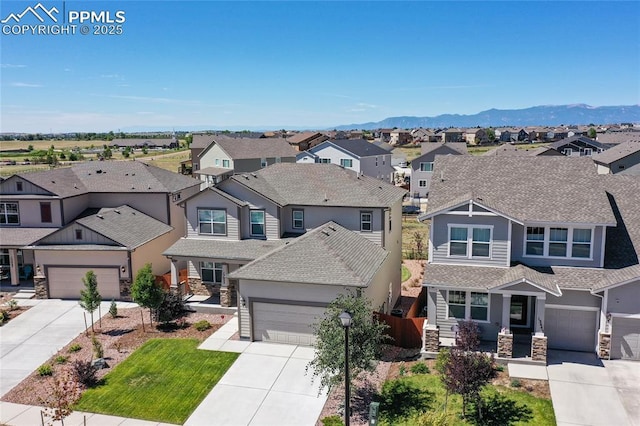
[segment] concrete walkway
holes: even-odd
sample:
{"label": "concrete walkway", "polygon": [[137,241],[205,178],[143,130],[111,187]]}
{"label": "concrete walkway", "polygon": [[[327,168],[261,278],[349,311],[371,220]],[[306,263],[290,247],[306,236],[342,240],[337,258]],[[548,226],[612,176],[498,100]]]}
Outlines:
{"label": "concrete walkway", "polygon": [[240,356],[191,416],[185,424],[190,426],[244,425],[311,425],[315,424],[324,406],[328,392],[319,393],[319,384],[312,382],[310,374],[306,374],[305,367],[313,357],[313,348],[300,346],[231,340],[228,339],[237,332],[238,322],[236,316],[200,345],[200,349],[234,352],[239,352]]}

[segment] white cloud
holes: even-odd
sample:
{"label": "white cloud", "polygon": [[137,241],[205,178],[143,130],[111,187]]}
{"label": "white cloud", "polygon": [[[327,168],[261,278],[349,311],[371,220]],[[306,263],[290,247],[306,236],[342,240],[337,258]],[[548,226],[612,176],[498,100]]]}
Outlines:
{"label": "white cloud", "polygon": [[27,67],[26,65],[18,64],[0,64],[0,68],[23,68]]}
{"label": "white cloud", "polygon": [[42,85],[38,84],[27,83],[21,82],[16,82],[9,84],[13,87],[35,88],[43,87]]}

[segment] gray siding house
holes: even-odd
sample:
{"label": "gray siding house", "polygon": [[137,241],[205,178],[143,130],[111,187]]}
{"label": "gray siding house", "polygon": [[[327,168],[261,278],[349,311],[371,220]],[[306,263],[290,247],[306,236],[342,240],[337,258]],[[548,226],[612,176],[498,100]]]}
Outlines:
{"label": "gray siding house", "polygon": [[592,156],[593,161],[596,165],[599,174],[613,174],[621,172],[640,163],[640,142],[625,142]]}
{"label": "gray siding house", "polygon": [[435,159],[435,155],[467,155],[467,148],[466,143],[458,142],[437,143],[423,142],[421,145],[421,155],[411,161],[411,172],[410,193],[413,198],[424,198],[428,196],[432,178]]}
{"label": "gray siding house", "polygon": [[630,176],[598,176],[589,158],[537,157],[509,156],[504,158],[448,156],[438,158],[434,171],[444,177],[433,182],[427,211],[419,220],[431,220],[429,243],[429,262],[425,268],[424,285],[427,289],[428,326],[425,330],[425,352],[437,350],[439,344],[455,339],[458,321],[473,320],[479,324],[484,340],[497,341],[498,357],[512,358],[514,342],[531,345],[530,359],[546,362],[546,348],[595,352],[603,357],[640,359],[640,219],[637,192],[640,188],[640,179]]}
{"label": "gray siding house", "polygon": [[[312,344],[311,323],[340,292],[353,291],[370,299],[375,309],[388,313],[400,296],[401,236],[401,203],[405,190],[332,164],[302,164],[280,163],[252,173],[235,175],[216,186],[207,188],[181,203],[186,213],[186,236],[164,252],[172,264],[172,285],[178,285],[179,270],[187,270],[189,291],[219,298],[222,306],[238,306],[240,335],[253,340]],[[286,318],[276,322],[275,317]]]}

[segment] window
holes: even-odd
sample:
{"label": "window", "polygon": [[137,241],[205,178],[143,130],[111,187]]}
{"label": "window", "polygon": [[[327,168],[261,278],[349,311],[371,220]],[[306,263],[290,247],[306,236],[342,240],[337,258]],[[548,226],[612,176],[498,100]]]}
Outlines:
{"label": "window", "polygon": [[352,159],[341,159],[340,162],[341,167],[350,168],[352,167]]}
{"label": "window", "polygon": [[215,235],[226,235],[226,210],[202,209],[198,209],[199,232],[200,234]]}
{"label": "window", "polygon": [[376,156],[375,159],[375,165],[377,168],[378,164],[378,156]]}
{"label": "window", "polygon": [[320,158],[318,163],[329,164],[331,163],[331,159],[329,158]]}
{"label": "window", "polygon": [[449,227],[449,256],[460,256],[469,258],[490,257],[492,229],[489,227],[485,227],[461,225],[454,225]]}
{"label": "window", "polygon": [[50,223],[52,222],[52,218],[51,203],[45,202],[41,202],[40,204],[40,208],[41,222],[44,223]]}
{"label": "window", "polygon": [[222,263],[206,262],[200,262],[201,272],[201,278],[203,282],[218,283],[222,283]]}
{"label": "window", "polygon": [[579,258],[591,258],[591,229],[573,229],[572,241],[572,245],[571,256]]}
{"label": "window", "polygon": [[292,225],[294,229],[304,229],[304,211],[302,210],[293,210],[292,213]]}
{"label": "window", "polygon": [[489,312],[489,294],[482,292],[472,292],[457,290],[450,290],[448,293],[448,318],[463,319],[467,319],[485,322],[489,320],[488,314]]}
{"label": "window", "polygon": [[[0,249],[0,265],[2,266],[9,267],[10,265],[10,258],[9,249]],[[17,255],[18,265],[19,267],[23,265],[23,254],[22,250],[18,249],[17,251]]]}
{"label": "window", "polygon": [[266,158],[262,158],[261,161],[261,168],[263,168],[267,167],[268,164]]}
{"label": "window", "polygon": [[466,303],[466,291],[449,291],[449,295],[448,298],[449,302],[448,317],[451,318],[465,319]]}
{"label": "window", "polygon": [[215,166],[218,167],[220,166],[220,159],[216,158],[215,161]]}
{"label": "window", "polygon": [[265,212],[261,210],[251,210],[250,212],[250,216],[251,236],[265,236]]}
{"label": "window", "polygon": [[544,237],[545,235],[544,228],[540,227],[527,227],[526,240],[526,254],[534,256],[542,256],[544,253]]}
{"label": "window", "polygon": [[423,188],[427,186],[427,181],[425,180],[419,180],[419,187],[422,187]]}
{"label": "window", "polygon": [[276,157],[275,159],[275,163],[281,163],[281,157]]}
{"label": "window", "polygon": [[22,192],[23,190],[23,182],[19,181],[17,182],[16,183],[16,189],[18,192]]}
{"label": "window", "polygon": [[83,234],[82,229],[75,229],[75,239],[78,240],[82,240],[83,238]]}
{"label": "window", "polygon": [[591,156],[592,154],[592,148],[584,148],[583,155],[586,156]]}
{"label": "window", "polygon": [[429,172],[433,171],[433,162],[421,162],[420,165],[420,171],[425,172]]}
{"label": "window", "polygon": [[360,215],[360,219],[361,225],[360,230],[366,232],[371,232],[372,230],[372,213],[370,212],[361,212]]}
{"label": "window", "polygon": [[563,149],[563,154],[566,156],[571,156],[573,152],[574,151],[570,148],[567,148]]}
{"label": "window", "polygon": [[592,258],[592,248],[593,230],[588,228],[554,227],[527,227],[525,241],[525,256],[532,256],[568,258]]}
{"label": "window", "polygon": [[222,163],[223,168],[230,168],[230,161],[228,159],[224,159],[223,158]]}
{"label": "window", "polygon": [[20,224],[19,215],[18,203],[14,203],[2,202],[0,205],[0,224],[5,224],[18,225]]}

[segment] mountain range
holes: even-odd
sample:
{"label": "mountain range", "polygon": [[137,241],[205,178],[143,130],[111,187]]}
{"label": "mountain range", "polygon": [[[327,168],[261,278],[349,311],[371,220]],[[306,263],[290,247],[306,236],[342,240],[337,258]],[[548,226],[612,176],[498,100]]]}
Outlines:
{"label": "mountain range", "polygon": [[335,130],[346,130],[355,129],[368,130],[382,128],[419,128],[477,127],[548,126],[628,123],[640,123],[640,105],[618,106],[605,106],[595,107],[583,104],[575,104],[571,105],[548,105],[538,106],[522,109],[490,109],[473,115],[445,114],[432,117],[422,117],[408,116],[390,117],[380,121],[336,126]]}

